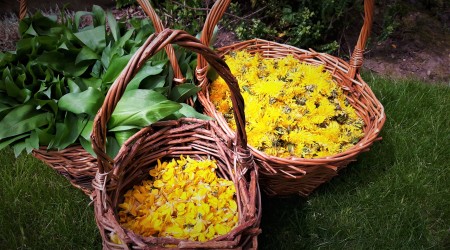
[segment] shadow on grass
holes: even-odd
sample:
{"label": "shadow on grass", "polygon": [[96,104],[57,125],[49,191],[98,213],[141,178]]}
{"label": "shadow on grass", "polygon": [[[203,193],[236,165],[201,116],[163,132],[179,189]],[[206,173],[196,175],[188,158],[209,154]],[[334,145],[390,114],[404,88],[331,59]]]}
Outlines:
{"label": "shadow on grass", "polygon": [[[380,179],[383,179],[394,163],[395,159],[395,149],[391,147],[391,143],[376,142],[370,151],[362,154],[358,160],[340,171],[338,175],[329,182],[322,185],[309,197],[292,196],[286,197],[270,197],[264,194],[262,199],[263,209],[263,215],[261,225],[263,231],[259,238],[259,243],[260,249],[316,249],[322,246],[330,246],[320,240],[321,235],[318,231],[327,232],[326,228],[317,228],[317,225],[311,224],[311,220],[323,216],[319,211],[315,210],[315,205],[311,204],[310,200],[322,197],[329,197],[351,196],[358,190]],[[383,158],[379,157],[383,152]],[[333,204],[339,208],[340,205]]]}

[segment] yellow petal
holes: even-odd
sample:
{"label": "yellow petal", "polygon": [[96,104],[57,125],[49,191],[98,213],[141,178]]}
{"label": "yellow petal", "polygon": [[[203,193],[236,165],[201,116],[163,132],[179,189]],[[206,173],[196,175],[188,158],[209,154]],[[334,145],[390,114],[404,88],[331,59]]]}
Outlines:
{"label": "yellow petal", "polygon": [[164,186],[164,183],[160,180],[156,180],[153,185],[158,188],[160,188]]}

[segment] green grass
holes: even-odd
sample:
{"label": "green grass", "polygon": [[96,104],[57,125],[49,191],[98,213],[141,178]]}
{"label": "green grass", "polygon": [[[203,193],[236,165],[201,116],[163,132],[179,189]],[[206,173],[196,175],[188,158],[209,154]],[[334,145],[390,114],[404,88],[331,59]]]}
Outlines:
{"label": "green grass", "polygon": [[[387,120],[381,134],[383,140],[374,144],[371,150],[359,156],[358,161],[342,171],[339,176],[323,186],[307,199],[297,197],[283,198],[273,198],[263,197],[263,207],[262,234],[259,238],[260,249],[450,249],[450,87],[429,85],[414,81],[398,81],[365,76],[377,96],[386,108]],[[15,160],[11,150],[2,150],[0,154],[0,245],[2,249],[101,249],[101,241],[95,225],[92,206],[87,205],[90,200],[80,191],[76,190],[62,177],[46,166],[29,156],[22,156]]]}

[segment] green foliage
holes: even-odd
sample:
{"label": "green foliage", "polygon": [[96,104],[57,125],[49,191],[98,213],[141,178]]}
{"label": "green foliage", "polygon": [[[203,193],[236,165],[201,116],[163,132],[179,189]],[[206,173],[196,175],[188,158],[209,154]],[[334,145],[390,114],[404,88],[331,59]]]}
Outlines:
{"label": "green foliage", "polygon": [[137,3],[136,2],[136,0],[116,0],[116,8],[122,8],[129,5]]}
{"label": "green foliage", "polygon": [[162,20],[165,26],[170,28],[177,29],[181,29],[193,35],[199,33],[203,27],[204,22],[206,18],[207,13],[205,8],[211,6],[204,6],[205,1],[201,0],[186,0],[182,1],[170,0],[155,0],[151,2],[155,3],[154,4],[155,10]]}
{"label": "green foliage", "polygon": [[[234,30],[240,40],[259,38],[267,39],[305,48],[311,47],[320,48],[325,51],[329,52],[338,48],[336,40],[337,34],[350,23],[346,18],[353,15],[353,11],[358,11],[362,8],[361,3],[348,0],[322,1],[313,1],[299,0],[295,1],[279,0],[264,0],[259,2],[256,6],[253,1],[242,1],[238,3],[231,3],[229,11],[233,16],[226,16],[224,24],[228,29]],[[238,18],[243,16],[251,16],[251,18]]]}
{"label": "green foliage", "polygon": [[[60,150],[75,143],[80,143],[90,152],[89,135],[93,118],[102,104],[108,89],[128,62],[131,56],[154,30],[148,20],[132,19],[128,22],[122,21],[117,22],[111,13],[107,12],[95,5],[91,12],[77,12],[73,19],[62,16],[62,22],[57,22],[55,17],[47,17],[38,12],[33,16],[22,20],[19,27],[21,38],[18,42],[16,51],[0,53],[2,74],[0,76],[0,149],[12,144],[16,155],[25,150],[30,153],[33,148],[44,146]],[[128,133],[164,118],[178,114],[183,107],[179,102],[196,94],[199,89],[192,85],[193,76],[191,67],[185,67],[187,85],[176,86],[172,94],[172,73],[166,54],[162,51],[149,60],[130,83],[126,93],[118,106],[120,110],[113,113],[114,126],[128,126]],[[177,47],[180,64],[189,65],[196,58],[194,54]],[[92,16],[93,24],[80,28],[84,16]],[[114,129],[122,133],[120,137],[123,143],[125,129],[120,130]],[[115,136],[111,135],[111,145],[115,144]],[[131,111],[137,104],[141,109]],[[191,116],[201,116],[192,111]],[[129,113],[123,114],[125,109],[130,109]],[[137,97],[141,97],[136,105]]]}

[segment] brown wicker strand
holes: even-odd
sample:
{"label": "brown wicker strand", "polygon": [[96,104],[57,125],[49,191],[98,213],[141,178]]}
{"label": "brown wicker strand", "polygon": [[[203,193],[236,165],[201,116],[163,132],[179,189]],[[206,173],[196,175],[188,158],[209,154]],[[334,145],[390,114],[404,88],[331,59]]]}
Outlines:
{"label": "brown wicker strand", "polygon": [[[201,34],[200,41],[204,44],[209,46],[214,32],[215,27],[224,14],[229,5],[232,0],[220,0],[216,1],[207,17],[203,28]],[[206,75],[208,67],[207,61],[199,54],[197,62],[196,75],[199,82],[199,86],[203,86],[207,83]]]}
{"label": "brown wicker strand", "polygon": [[25,0],[19,0],[19,19],[22,20],[24,19],[27,13],[27,1]]}

